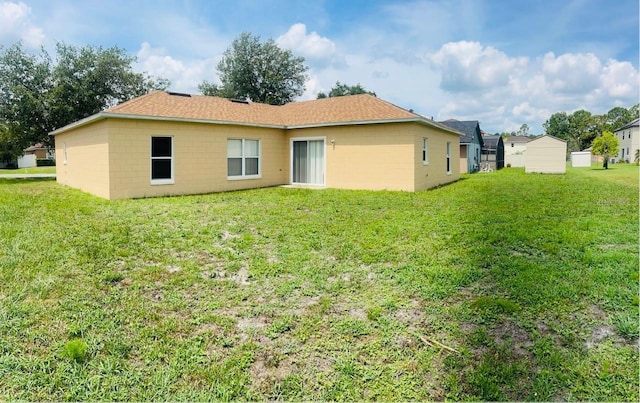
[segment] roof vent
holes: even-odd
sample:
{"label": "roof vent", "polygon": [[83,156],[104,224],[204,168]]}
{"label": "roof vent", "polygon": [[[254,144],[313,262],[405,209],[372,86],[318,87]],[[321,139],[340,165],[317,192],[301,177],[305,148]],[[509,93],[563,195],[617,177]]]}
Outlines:
{"label": "roof vent", "polygon": [[237,99],[231,98],[229,99],[231,102],[238,103],[249,104],[249,100],[247,99]]}
{"label": "roof vent", "polygon": [[174,92],[166,91],[167,94],[171,96],[189,97],[191,97],[191,94],[185,93]]}

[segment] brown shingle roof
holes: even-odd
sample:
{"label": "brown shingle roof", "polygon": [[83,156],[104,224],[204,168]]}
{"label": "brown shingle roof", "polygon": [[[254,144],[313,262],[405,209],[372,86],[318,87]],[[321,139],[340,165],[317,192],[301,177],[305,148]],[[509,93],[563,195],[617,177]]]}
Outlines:
{"label": "brown shingle roof", "polygon": [[125,102],[107,110],[108,114],[116,114],[171,118],[243,123],[282,126],[283,123],[275,106],[258,103],[243,103],[233,102],[225,98],[196,95],[187,96],[175,95],[162,91],[156,91]]}
{"label": "brown shingle roof", "polygon": [[252,102],[247,103],[235,102],[225,98],[197,95],[185,96],[175,95],[162,91],[157,91],[121,104],[105,111],[110,114],[119,114],[171,118],[205,120],[224,122],[285,126],[298,126],[337,123],[345,123],[384,120],[415,119],[420,116],[368,94],[329,98],[310,101],[294,102],[281,106],[275,106]]}
{"label": "brown shingle roof", "polygon": [[206,122],[280,127],[285,128],[399,121],[415,121],[459,134],[455,130],[371,95],[364,94],[290,103],[282,106],[276,106],[251,102],[235,102],[226,98],[198,95],[179,94],[161,91],[156,91],[123,103],[104,111],[54,131],[50,134],[57,134],[77,126],[87,124],[97,119],[112,117],[122,117],[179,120],[192,120]]}

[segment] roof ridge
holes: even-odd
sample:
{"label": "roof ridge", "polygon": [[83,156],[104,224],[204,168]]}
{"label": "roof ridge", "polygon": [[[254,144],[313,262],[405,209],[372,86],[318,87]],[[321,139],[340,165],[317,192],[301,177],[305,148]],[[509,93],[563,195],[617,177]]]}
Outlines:
{"label": "roof ridge", "polygon": [[126,101],[118,104],[105,110],[107,112],[114,112],[123,107],[133,105],[143,101],[152,96],[154,96],[159,93],[166,93],[165,91],[161,90],[155,90],[141,96],[136,97]]}

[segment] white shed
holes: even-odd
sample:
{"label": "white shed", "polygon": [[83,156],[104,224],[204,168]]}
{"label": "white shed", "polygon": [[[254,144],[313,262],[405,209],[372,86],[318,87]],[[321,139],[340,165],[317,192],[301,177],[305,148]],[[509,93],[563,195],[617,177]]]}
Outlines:
{"label": "white shed", "polygon": [[567,145],[565,141],[549,135],[546,135],[530,141],[527,145],[527,151],[525,155],[525,173],[538,173],[561,174],[566,173],[566,159]]}
{"label": "white shed", "polygon": [[578,152],[571,152],[571,167],[591,167],[591,160],[592,156],[590,151],[582,151]]}

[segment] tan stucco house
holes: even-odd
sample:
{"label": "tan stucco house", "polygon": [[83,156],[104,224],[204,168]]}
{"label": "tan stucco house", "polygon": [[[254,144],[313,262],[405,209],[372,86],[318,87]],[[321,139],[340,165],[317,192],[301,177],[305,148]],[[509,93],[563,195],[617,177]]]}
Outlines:
{"label": "tan stucco house", "polygon": [[109,199],[116,199],[205,193],[281,185],[293,185],[328,188],[417,191],[459,180],[459,132],[368,94],[295,102],[279,106],[222,98],[157,91],[124,103],[54,131],[58,182]]}

